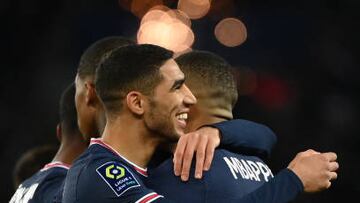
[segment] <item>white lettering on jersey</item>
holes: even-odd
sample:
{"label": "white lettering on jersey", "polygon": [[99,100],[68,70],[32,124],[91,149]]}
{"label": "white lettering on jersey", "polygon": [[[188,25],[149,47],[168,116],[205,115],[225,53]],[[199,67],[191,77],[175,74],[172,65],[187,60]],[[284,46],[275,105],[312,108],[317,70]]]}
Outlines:
{"label": "white lettering on jersey", "polygon": [[255,177],[254,173],[245,161],[246,160],[241,159],[241,161],[245,167],[249,174],[249,176],[251,180],[255,179],[256,181],[256,175]]}
{"label": "white lettering on jersey", "polygon": [[269,181],[269,177],[273,177],[273,175],[270,169],[265,163],[259,162],[255,162],[251,160],[238,159],[238,158],[233,157],[227,158],[229,157],[223,157],[223,158],[234,178],[234,179],[238,179],[238,175],[239,175],[244,179],[257,181],[261,181],[263,180],[267,182]]}
{"label": "white lettering on jersey", "polygon": [[249,173],[240,161],[240,160],[237,159],[233,157],[231,157],[231,160],[236,162],[240,170],[242,178],[245,179],[249,179]]}
{"label": "white lettering on jersey", "polygon": [[31,185],[29,188],[23,187],[21,184],[11,199],[9,203],[27,203],[33,196],[38,186],[38,183]]}
{"label": "white lettering on jersey", "polygon": [[247,161],[247,162],[249,165],[251,169],[254,173],[255,179],[257,181],[261,181],[259,177],[260,173],[260,169],[258,168],[257,164],[250,160]]}
{"label": "white lettering on jersey", "polygon": [[260,169],[262,174],[263,174],[264,178],[264,179],[267,183],[269,179],[268,177],[271,176],[272,179],[274,177],[269,167],[265,164],[261,162],[256,162]]}
{"label": "white lettering on jersey", "polygon": [[[234,164],[233,160],[234,162],[233,158],[231,162],[227,157],[223,157],[224,160],[228,166],[234,178],[234,179],[238,179],[237,175],[236,174],[237,172],[238,174],[240,170],[236,162]],[[238,161],[237,158],[236,160]],[[241,175],[243,176],[242,173]]]}

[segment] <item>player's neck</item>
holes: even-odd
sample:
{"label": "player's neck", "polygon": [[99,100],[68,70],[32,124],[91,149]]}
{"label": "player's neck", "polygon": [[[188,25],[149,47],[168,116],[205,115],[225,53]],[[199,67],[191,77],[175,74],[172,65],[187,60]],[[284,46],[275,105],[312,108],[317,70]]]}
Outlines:
{"label": "player's neck", "polygon": [[145,129],[141,120],[128,122],[130,120],[123,119],[121,120],[108,122],[105,127],[102,137],[103,141],[117,151],[120,155],[124,157],[128,160],[145,169],[147,165],[155,151],[160,141],[153,136],[149,136],[147,130]]}
{"label": "player's neck", "polygon": [[205,125],[208,125],[220,122],[227,120],[226,119],[218,117],[211,117],[207,118],[204,118],[196,120],[194,120],[192,126],[191,124],[187,130],[187,132],[191,132],[195,131]]}
{"label": "player's neck", "polygon": [[97,135],[101,136],[104,130],[106,123],[106,119],[105,114],[103,109],[99,107],[97,107],[96,117],[96,121],[94,122],[96,122],[97,130],[99,134]]}
{"label": "player's neck", "polygon": [[59,161],[69,165],[72,165],[73,161],[80,156],[80,154],[84,152],[87,147],[87,145],[84,140],[78,139],[74,139],[72,140],[63,140],[60,146],[58,151],[53,160],[54,161]]}
{"label": "player's neck", "polygon": [[211,100],[203,100],[199,99],[197,104],[191,107],[190,110],[187,128],[185,132],[190,132],[195,131],[201,127],[202,126],[216,123],[232,119],[233,115],[231,111],[216,102],[211,102]]}
{"label": "player's neck", "polygon": [[187,128],[187,132],[191,132],[195,131],[201,127],[205,125],[208,125],[224,121],[229,120],[229,119],[219,115],[203,114],[198,114],[195,118],[194,117],[188,125]]}

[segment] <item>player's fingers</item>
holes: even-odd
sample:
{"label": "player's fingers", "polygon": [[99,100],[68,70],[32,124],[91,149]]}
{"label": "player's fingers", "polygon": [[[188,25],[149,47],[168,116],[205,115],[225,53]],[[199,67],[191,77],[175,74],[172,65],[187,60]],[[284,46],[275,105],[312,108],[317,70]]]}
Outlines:
{"label": "player's fingers", "polygon": [[206,151],[206,155],[204,163],[204,170],[207,171],[209,170],[214,156],[215,148],[217,147],[216,143],[212,142],[210,142],[207,144]]}
{"label": "player's fingers", "polygon": [[193,137],[192,135],[192,140],[189,142],[188,142],[185,150],[183,156],[182,166],[181,173],[181,178],[183,181],[187,181],[189,177],[189,173],[191,165],[191,161],[192,161],[196,145],[197,145],[197,139],[195,134]]}
{"label": "player's fingers", "polygon": [[329,164],[329,170],[333,172],[334,171],[335,171],[339,168],[339,164],[335,161],[331,162]]}
{"label": "player's fingers", "polygon": [[337,179],[337,173],[335,172],[330,172],[330,180],[334,180]]}
{"label": "player's fingers", "polygon": [[318,152],[312,149],[309,149],[303,152],[300,152],[299,155],[304,156],[310,156],[316,154],[320,154],[320,152]]}
{"label": "player's fingers", "polygon": [[333,152],[325,152],[327,153],[322,153],[323,156],[329,161],[336,161],[337,159],[337,154]]}
{"label": "player's fingers", "polygon": [[312,149],[309,149],[304,152],[311,153],[318,153],[318,152]]}
{"label": "player's fingers", "polygon": [[202,136],[201,135],[200,140],[196,148],[196,161],[195,174],[195,178],[200,179],[202,176],[202,174],[204,166],[204,162],[206,154],[205,153],[208,142],[208,140],[206,136]]}
{"label": "player's fingers", "polygon": [[179,140],[177,144],[177,146],[174,153],[173,164],[174,162],[174,174],[177,176],[179,176],[181,173],[182,164],[184,153],[186,147],[187,141],[187,135],[183,135]]}
{"label": "player's fingers", "polygon": [[327,181],[325,187],[326,189],[327,187],[327,189],[331,187],[331,182],[329,181]]}

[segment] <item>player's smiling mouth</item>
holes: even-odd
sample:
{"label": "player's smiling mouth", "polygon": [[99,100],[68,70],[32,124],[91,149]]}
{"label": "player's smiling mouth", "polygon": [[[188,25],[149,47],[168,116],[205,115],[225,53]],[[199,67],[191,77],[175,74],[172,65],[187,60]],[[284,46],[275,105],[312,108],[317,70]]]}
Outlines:
{"label": "player's smiling mouth", "polygon": [[188,120],[188,114],[187,112],[183,112],[178,114],[177,113],[176,118],[178,122],[182,128],[185,128],[187,123],[186,122],[187,118]]}

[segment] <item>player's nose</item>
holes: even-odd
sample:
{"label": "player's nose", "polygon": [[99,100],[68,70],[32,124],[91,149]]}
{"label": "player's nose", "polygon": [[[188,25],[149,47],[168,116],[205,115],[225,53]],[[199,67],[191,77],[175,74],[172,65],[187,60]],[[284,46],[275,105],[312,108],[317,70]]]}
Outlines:
{"label": "player's nose", "polygon": [[187,105],[193,105],[197,103],[197,99],[196,98],[188,87],[184,84],[184,94],[185,92],[184,103]]}

